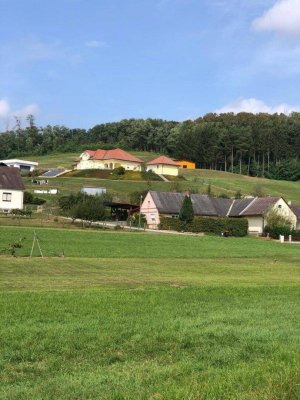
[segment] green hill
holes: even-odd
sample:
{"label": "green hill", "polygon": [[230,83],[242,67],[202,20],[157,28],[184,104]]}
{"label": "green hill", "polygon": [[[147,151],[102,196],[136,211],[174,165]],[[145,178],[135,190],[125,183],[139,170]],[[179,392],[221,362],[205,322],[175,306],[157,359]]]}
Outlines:
{"label": "green hill", "polygon": [[[300,204],[300,182],[280,181],[258,178],[212,170],[181,170],[180,174],[185,178],[185,180],[174,182],[168,182],[154,181],[150,182],[144,181],[124,180],[120,181],[105,179],[78,177],[64,177],[52,179],[49,186],[58,187],[62,193],[68,193],[80,190],[81,186],[103,186],[123,200],[128,199],[128,194],[138,190],[145,190],[149,189],[163,191],[178,190],[180,191],[190,189],[202,193],[206,193],[209,185],[211,185],[212,193],[216,195],[225,194],[232,197],[239,189],[245,197],[245,195],[253,195],[258,189],[265,195],[282,196],[288,201]],[[30,160],[39,162],[39,167],[43,169],[61,167],[71,169],[73,161],[80,155],[77,153],[65,153],[61,154],[53,154],[42,156],[36,156],[28,157]],[[149,152],[130,152],[146,161],[157,156],[157,154]],[[37,187],[32,185],[29,178],[25,178],[25,184],[29,190]]]}

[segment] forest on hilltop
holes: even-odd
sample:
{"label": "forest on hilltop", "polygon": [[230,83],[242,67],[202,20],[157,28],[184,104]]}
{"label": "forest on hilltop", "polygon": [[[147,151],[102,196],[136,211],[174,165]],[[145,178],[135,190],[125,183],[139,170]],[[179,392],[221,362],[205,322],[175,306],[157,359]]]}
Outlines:
{"label": "forest on hilltop", "polygon": [[168,155],[174,158],[191,160],[197,163],[198,167],[239,173],[254,176],[259,176],[276,179],[300,180],[300,113],[284,114],[254,114],[242,112],[237,114],[230,113],[218,114],[210,113],[193,121],[189,120],[180,123],[175,121],[167,121],[160,119],[126,119],[116,122],[99,124],[87,130],[78,128],[72,129],[62,126],[52,126],[38,127],[32,114],[27,117],[28,126],[22,128],[20,120],[16,120],[15,129],[0,133],[0,159],[30,155],[40,155],[55,152],[80,152],[86,149],[107,148],[121,147],[128,150],[151,151]]}

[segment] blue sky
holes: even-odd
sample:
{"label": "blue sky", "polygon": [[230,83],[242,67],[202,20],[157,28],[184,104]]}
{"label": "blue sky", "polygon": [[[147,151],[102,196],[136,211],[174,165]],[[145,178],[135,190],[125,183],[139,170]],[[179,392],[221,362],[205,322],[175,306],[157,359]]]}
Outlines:
{"label": "blue sky", "polygon": [[91,127],[97,123],[115,121],[125,118],[159,118],[177,120],[193,119],[206,113],[227,111],[278,112],[300,111],[300,65],[300,0],[103,0],[0,0],[0,129],[14,126],[14,115],[19,115],[25,124],[24,116],[30,112],[35,114],[38,124],[64,124],[70,127]]}

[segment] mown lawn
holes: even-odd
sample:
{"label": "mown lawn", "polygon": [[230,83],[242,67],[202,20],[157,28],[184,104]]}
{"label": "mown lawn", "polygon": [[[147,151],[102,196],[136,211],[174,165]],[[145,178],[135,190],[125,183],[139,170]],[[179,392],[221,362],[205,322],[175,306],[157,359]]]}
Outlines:
{"label": "mown lawn", "polygon": [[[154,399],[295,400],[300,398],[300,292],[300,245],[281,244],[254,238],[232,239],[209,237],[177,236],[54,229],[36,229],[43,248],[48,256],[64,248],[66,257],[33,258],[0,256],[0,399],[110,399]],[[23,235],[27,238],[19,255],[28,255],[33,232],[31,228],[0,227],[0,242],[2,247]]]}

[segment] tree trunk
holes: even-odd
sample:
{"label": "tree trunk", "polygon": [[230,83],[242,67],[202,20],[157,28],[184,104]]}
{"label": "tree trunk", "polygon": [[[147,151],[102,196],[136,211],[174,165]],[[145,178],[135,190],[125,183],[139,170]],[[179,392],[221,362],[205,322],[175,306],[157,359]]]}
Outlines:
{"label": "tree trunk", "polygon": [[233,174],[233,148],[232,146],[231,157],[231,171]]}
{"label": "tree trunk", "polygon": [[263,151],[262,160],[262,175],[264,178],[265,172],[265,155]]}
{"label": "tree trunk", "polygon": [[227,172],[227,158],[225,153],[224,160],[224,164],[225,172]]}

